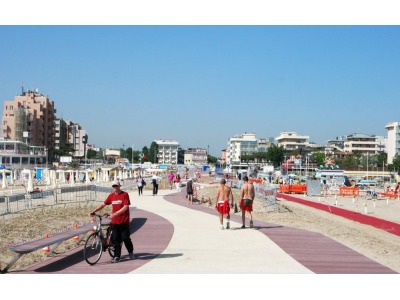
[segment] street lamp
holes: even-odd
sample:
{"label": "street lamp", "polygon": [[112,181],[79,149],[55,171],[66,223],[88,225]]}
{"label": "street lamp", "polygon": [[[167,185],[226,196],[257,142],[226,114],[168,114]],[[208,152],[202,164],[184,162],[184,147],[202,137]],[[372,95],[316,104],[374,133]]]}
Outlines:
{"label": "street lamp", "polygon": [[133,169],[133,161],[134,163],[133,158],[133,150],[134,146],[132,143],[132,151],[131,156],[132,160],[131,158],[132,167]]}

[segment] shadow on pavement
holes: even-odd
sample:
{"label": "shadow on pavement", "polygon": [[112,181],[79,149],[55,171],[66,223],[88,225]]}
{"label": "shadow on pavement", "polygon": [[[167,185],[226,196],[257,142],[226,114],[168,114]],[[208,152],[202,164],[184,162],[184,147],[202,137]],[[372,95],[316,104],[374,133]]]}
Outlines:
{"label": "shadow on pavement", "polygon": [[167,258],[178,257],[183,255],[183,253],[166,254],[162,254],[144,253],[135,253],[135,259],[146,259],[163,258]]}

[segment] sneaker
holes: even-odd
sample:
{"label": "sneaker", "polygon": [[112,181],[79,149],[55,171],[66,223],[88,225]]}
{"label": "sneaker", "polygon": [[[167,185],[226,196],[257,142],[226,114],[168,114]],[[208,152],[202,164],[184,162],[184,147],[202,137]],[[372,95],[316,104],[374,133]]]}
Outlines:
{"label": "sneaker", "polygon": [[120,258],[118,257],[114,257],[111,261],[111,263],[116,263],[120,262]]}
{"label": "sneaker", "polygon": [[253,221],[250,221],[250,228],[253,228]]}
{"label": "sneaker", "polygon": [[133,251],[132,253],[129,253],[129,259],[132,260],[135,258],[134,255]]}
{"label": "sneaker", "polygon": [[222,225],[220,226],[221,230],[224,230],[224,226]]}
{"label": "sneaker", "polygon": [[227,222],[226,229],[229,229],[230,227],[230,222]]}
{"label": "sneaker", "polygon": [[245,225],[242,225],[241,227],[242,229],[246,228]]}

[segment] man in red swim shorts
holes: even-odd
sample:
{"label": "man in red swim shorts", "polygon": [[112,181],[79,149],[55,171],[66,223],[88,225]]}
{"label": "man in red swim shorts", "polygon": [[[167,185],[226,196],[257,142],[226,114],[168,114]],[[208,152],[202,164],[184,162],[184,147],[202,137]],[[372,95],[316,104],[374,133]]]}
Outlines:
{"label": "man in red swim shorts", "polygon": [[[233,200],[234,202],[233,195],[231,189],[231,188],[226,186],[226,181],[225,179],[221,179],[220,184],[221,184],[219,188],[217,189],[216,202],[215,208],[218,210],[219,214],[220,223],[221,229],[224,229],[223,220],[223,216],[226,215],[227,222],[226,229],[230,229],[230,208],[233,207]],[[231,204],[229,206],[229,200],[231,200]]]}
{"label": "man in red swim shorts", "polygon": [[243,178],[244,183],[241,188],[240,195],[241,202],[240,203],[240,208],[242,212],[242,224],[243,224],[241,228],[245,228],[245,216],[246,210],[250,215],[250,228],[253,228],[252,212],[253,208],[252,206],[255,195],[254,188],[253,184],[249,183],[248,178],[249,177],[245,176]]}

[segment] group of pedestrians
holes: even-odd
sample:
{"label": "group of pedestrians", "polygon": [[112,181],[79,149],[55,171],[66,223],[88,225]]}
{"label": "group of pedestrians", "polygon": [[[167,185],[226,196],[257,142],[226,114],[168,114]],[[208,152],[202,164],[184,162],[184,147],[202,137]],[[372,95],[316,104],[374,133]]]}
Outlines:
{"label": "group of pedestrians", "polygon": [[[226,181],[223,177],[220,182],[220,185],[217,190],[215,207],[219,214],[220,227],[224,230],[223,218],[226,217],[226,229],[230,229],[230,209],[234,207],[234,199],[232,191],[230,187],[226,186]],[[240,209],[242,213],[242,224],[241,228],[246,228],[245,222],[245,218],[246,212],[250,215],[250,228],[253,228],[253,218],[252,220],[253,202],[255,197],[255,193],[253,184],[249,182],[248,177],[244,176],[243,180],[244,182],[241,188],[240,193]]]}
{"label": "group of pedestrians", "polygon": [[182,190],[180,188],[181,182],[181,178],[179,173],[178,173],[175,175],[171,170],[168,174],[167,176],[169,183],[170,190],[172,190],[174,186],[176,190],[178,191]]}
{"label": "group of pedestrians", "polygon": [[[121,189],[121,183],[116,179],[112,184],[113,192],[109,194],[104,202],[89,213],[90,217],[96,212],[101,210],[106,206],[111,205],[111,216],[110,214],[112,233],[111,238],[115,246],[115,255],[111,262],[115,263],[119,262],[121,258],[122,243],[124,244],[128,252],[129,259],[134,259],[134,247],[130,235],[130,215],[129,211],[130,201],[129,194]],[[234,199],[232,191],[230,187],[226,186],[226,180],[221,178],[220,185],[217,190],[215,207],[219,214],[219,218],[221,229],[225,229],[223,222],[224,216],[226,219],[226,229],[230,229],[230,210],[234,205]],[[244,183],[241,188],[240,195],[240,208],[242,212],[242,228],[245,228],[245,214],[247,211],[250,215],[250,228],[253,228],[252,211],[252,207],[255,194],[253,185],[248,180],[248,176],[243,177]],[[192,178],[189,178],[186,187],[187,197],[189,204],[193,204],[194,183]],[[153,196],[157,195],[158,191],[158,182],[159,178],[155,173],[152,178],[153,190]],[[146,184],[145,180],[139,175],[137,182],[138,182],[139,196],[142,195],[143,188]],[[177,177],[180,183],[179,173],[173,177],[169,173],[168,179],[170,183],[170,188],[172,191],[173,182],[176,182]]]}

